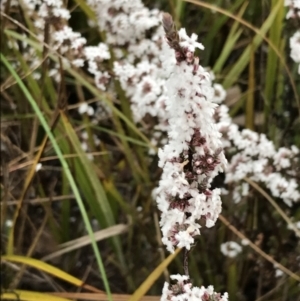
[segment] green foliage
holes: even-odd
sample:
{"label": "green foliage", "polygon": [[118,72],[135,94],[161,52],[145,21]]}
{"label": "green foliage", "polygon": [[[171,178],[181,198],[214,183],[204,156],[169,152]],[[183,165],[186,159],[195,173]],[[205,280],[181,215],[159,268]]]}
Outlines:
{"label": "green foliage", "polygon": [[[45,45],[39,44],[31,17],[23,9],[20,17],[14,10],[1,14],[1,94],[1,117],[3,124],[1,139],[7,150],[2,163],[1,209],[3,241],[3,252],[7,249],[7,255],[26,255],[31,246],[33,250],[32,258],[40,258],[59,248],[59,244],[89,234],[92,248],[88,246],[63,255],[52,263],[83,281],[106,291],[108,299],[112,300],[111,291],[120,294],[133,294],[139,297],[147,293],[159,295],[168,274],[164,269],[170,262],[169,272],[181,270],[182,262],[180,255],[171,263],[162,249],[156,207],[150,194],[159,181],[160,173],[157,167],[157,157],[148,155],[150,150],[158,152],[145,133],[133,120],[129,101],[117,80],[114,94],[97,90],[92,78],[84,68],[66,67],[60,70],[61,81],[57,82],[50,76],[51,66],[64,64],[61,55],[48,47],[45,31]],[[300,91],[299,76],[289,59],[288,38],[294,29],[286,26],[283,0],[255,1],[232,0],[228,1],[169,1],[152,1],[147,5],[167,8],[173,14],[177,24],[186,28],[188,33],[196,32],[205,48],[201,63],[211,67],[220,83],[230,92],[239,85],[241,91],[234,97],[237,101],[226,100],[233,118],[241,120],[240,125],[264,133],[278,146],[300,145],[299,99]],[[293,277],[285,276],[279,281],[275,278],[273,265],[247,246],[237,260],[227,259],[220,253],[221,242],[238,239],[228,227],[219,223],[214,229],[204,230],[190,256],[190,273],[195,285],[214,285],[216,291],[229,291],[231,301],[245,300],[240,297],[248,292],[250,300],[296,300],[299,295],[299,283]],[[234,204],[232,194],[224,199],[223,215],[262,250],[284,266],[299,276],[294,259],[299,251],[299,243],[291,232],[277,209],[254,189],[242,204]],[[76,11],[76,22],[80,32],[87,32],[88,42],[94,44],[105,40],[105,34],[84,26],[86,19],[95,20],[95,14],[85,1],[75,0],[68,3],[70,11]],[[102,101],[111,111],[111,117],[104,117],[101,124],[93,125],[88,115],[78,116],[76,110],[82,102],[94,103]],[[44,287],[27,282],[25,272],[32,273],[25,267],[19,287],[12,286],[16,271],[7,280],[9,289],[28,289],[40,292],[69,287],[49,277]],[[129,231],[97,243],[92,233],[121,223],[129,225]],[[34,67],[22,52],[22,47],[7,48],[8,43],[21,46],[22,42],[30,45],[40,65]],[[94,160],[89,160],[81,146],[80,130],[87,131],[87,143]],[[280,204],[286,215],[297,221],[300,217],[300,206],[295,206],[291,211]],[[42,223],[42,217],[46,219],[45,234],[33,245],[35,235]],[[46,166],[36,175],[35,168],[40,161]],[[5,228],[4,222],[12,219],[13,226]],[[24,300],[36,297],[23,292]],[[5,292],[7,300],[13,298],[12,292]],[[41,78],[35,78],[35,70],[41,71]],[[95,145],[94,136],[100,139],[100,146]],[[263,120],[257,121],[257,115],[263,116]],[[10,260],[3,259],[3,265]]]}

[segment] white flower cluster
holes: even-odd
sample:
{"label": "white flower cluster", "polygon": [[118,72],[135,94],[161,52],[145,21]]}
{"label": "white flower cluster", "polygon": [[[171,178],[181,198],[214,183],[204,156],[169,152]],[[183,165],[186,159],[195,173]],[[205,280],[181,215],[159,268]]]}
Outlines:
{"label": "white flower cluster", "polygon": [[163,66],[160,61],[159,68],[155,63],[144,60],[136,65],[136,66],[128,62],[114,62],[114,71],[121,84],[122,87],[126,93],[126,96],[131,100],[131,108],[135,122],[139,122],[148,114],[158,118],[159,122],[159,127],[162,131],[166,129],[166,115],[164,114],[164,110],[166,98],[166,89],[165,85],[167,74],[166,70],[163,70]]}
{"label": "white flower cluster", "polygon": [[[26,14],[33,19],[35,29],[35,33],[41,42],[44,42],[45,33],[44,32],[46,25],[51,25],[48,27],[49,33],[48,32],[49,40],[47,42],[51,50],[54,49],[64,56],[63,59],[63,67],[68,67],[72,63],[76,66],[82,67],[84,62],[82,51],[86,43],[86,39],[82,37],[80,33],[74,32],[72,28],[67,25],[67,22],[70,18],[70,12],[65,8],[62,0],[24,0],[22,3],[26,9]],[[25,59],[33,60],[32,69],[36,65],[40,64],[39,59],[36,54],[36,50],[31,47],[26,51],[24,51]],[[60,81],[60,68],[58,64],[53,65],[49,71],[49,76],[55,79],[56,81]],[[40,75],[35,74],[35,78],[39,79]],[[13,3],[17,5],[21,3]]]}
{"label": "white flower cluster", "polygon": [[[62,6],[64,5],[62,0],[43,0],[45,1],[37,0],[24,0],[23,3],[27,9],[26,11],[30,17],[34,17],[34,24],[36,28],[41,30],[40,37],[42,38],[43,34],[42,31],[44,30],[46,23],[57,23],[57,31],[62,30],[60,35],[54,32],[54,40],[57,40],[57,48],[62,45],[64,40],[65,40],[70,36],[74,42],[78,36],[74,36],[73,32],[71,28],[65,28],[64,23],[70,19],[70,12]],[[50,38],[53,32],[50,28]],[[66,49],[62,49],[62,53],[66,52]]]}
{"label": "white flower cluster", "polygon": [[202,49],[202,45],[195,42],[195,36],[189,38],[184,30],[180,30],[179,35],[179,44],[185,57],[181,58],[176,54],[177,62],[167,83],[168,93],[168,98],[166,102],[166,113],[169,119],[168,144],[159,150],[159,165],[163,170],[159,186],[156,191],[158,208],[162,211],[160,224],[162,228],[163,237],[162,241],[170,252],[174,252],[174,247],[190,249],[196,235],[200,234],[200,226],[198,222],[201,218],[205,219],[207,227],[213,227],[221,211],[220,189],[210,190],[210,184],[212,180],[218,173],[222,172],[227,163],[222,150],[221,136],[216,127],[213,117],[217,105],[212,102],[213,93],[209,74],[198,63],[198,59],[194,57],[195,46]]}
{"label": "white flower cluster", "polygon": [[113,70],[116,77],[120,82],[122,87],[131,103],[131,107],[135,122],[140,122],[147,114],[159,118],[159,129],[166,130],[166,117],[164,113],[166,94],[165,82],[169,75],[172,64],[175,64],[175,59],[172,51],[162,37],[163,37],[162,28],[158,26],[160,23],[160,12],[157,10],[150,10],[144,6],[140,0],[124,1],[116,0],[110,1],[100,0],[87,2],[93,7],[98,17],[98,24],[100,29],[106,33],[106,43],[110,45],[114,54],[115,58]]}
{"label": "white flower cluster", "polygon": [[[46,18],[53,17],[62,18],[68,20],[70,17],[70,13],[67,9],[63,8],[63,0],[23,0],[22,3],[26,9],[26,13],[30,16],[34,15],[38,22],[34,24],[40,28],[41,24],[44,29],[45,20]],[[16,0],[10,1],[10,6],[13,7],[20,5],[20,1]],[[4,9],[7,2],[7,0],[3,0],[0,4],[2,9]],[[51,8],[51,14],[49,14],[49,8]],[[37,10],[37,15],[36,13]]]}
{"label": "white flower cluster", "polygon": [[[44,2],[37,0],[27,0],[25,4],[30,15],[37,14],[38,18],[35,18],[36,29],[40,29],[40,35],[42,40],[45,22],[53,22],[54,26],[49,27],[51,31],[49,44],[64,55],[64,64],[68,65],[72,64],[78,67],[83,67],[86,61],[89,73],[93,74],[96,86],[101,90],[106,91],[110,85],[111,73],[102,63],[111,58],[108,45],[110,46],[115,58],[113,69],[114,77],[120,81],[122,87],[130,101],[135,122],[139,122],[148,114],[158,118],[158,123],[153,134],[152,143],[156,145],[161,136],[161,131],[166,131],[168,125],[165,113],[166,88],[165,83],[170,73],[170,70],[176,61],[172,51],[164,40],[161,27],[159,27],[161,13],[157,10],[150,10],[144,6],[140,0],[127,1],[121,0],[112,1],[100,0],[92,0],[88,2],[96,13],[100,30],[105,31],[106,43],[101,43],[97,46],[86,46],[86,39],[67,25],[66,21],[71,17],[63,11],[69,12],[62,7],[62,0],[48,0]],[[59,65],[57,64],[51,68],[48,74],[56,80],[60,82],[60,74]],[[148,30],[151,30],[150,38],[146,38],[146,33],[149,37]]]}
{"label": "white flower cluster", "polygon": [[[190,38],[184,29],[177,32],[171,16],[163,13],[163,25],[170,48],[175,49],[176,64],[172,66],[172,71],[167,84],[166,114],[169,123],[168,134],[168,143],[159,152],[159,165],[163,170],[159,186],[155,191],[158,208],[162,211],[160,223],[163,235],[162,241],[170,252],[174,252],[174,247],[185,248],[189,251],[194,241],[194,237],[200,234],[200,226],[198,222],[201,218],[205,219],[207,228],[214,225],[221,211],[220,189],[210,190],[210,184],[213,178],[226,166],[227,162],[223,153],[220,134],[217,130],[213,116],[218,105],[212,102],[214,92],[211,86],[210,75],[199,64],[199,59],[193,55],[196,48],[203,49],[203,45],[197,42],[197,35],[193,34]],[[171,279],[177,282],[173,284],[165,283],[162,294],[161,301],[228,301],[228,296],[227,292],[222,296],[214,291],[213,287],[193,287],[185,267],[185,275],[172,275]]]}
{"label": "white flower cluster", "polygon": [[283,5],[289,7],[289,10],[286,16],[287,19],[292,18],[300,17],[300,0],[285,0]]}
{"label": "white flower cluster", "polygon": [[152,28],[155,26],[159,25],[160,21],[158,17],[159,11],[157,10],[150,10],[144,6],[144,4],[139,0],[123,1],[125,0],[88,0],[87,3],[96,13],[99,28],[106,32],[106,42],[111,45],[124,45],[127,43],[133,43],[145,39],[145,31]]}
{"label": "white flower cluster", "polygon": [[111,57],[109,50],[107,45],[103,43],[99,43],[99,45],[97,46],[91,46],[85,47],[84,52],[85,57],[88,63],[88,71],[92,74],[94,75],[95,83],[97,87],[101,90],[105,91],[108,83],[110,79],[110,76],[107,71],[101,70],[101,63],[105,60],[109,60]]}
{"label": "white flower cluster", "polygon": [[188,277],[177,274],[178,275],[171,275],[171,279],[177,282],[171,286],[166,282],[163,289],[163,293],[160,301],[228,301],[228,293],[221,294],[214,292],[213,286],[208,286],[207,288],[203,287],[193,287],[190,282]]}
{"label": "white flower cluster", "polygon": [[[59,30],[55,31],[53,35],[54,43],[54,48],[60,52],[62,55],[71,51],[73,55],[73,56],[78,57],[81,55],[81,52],[83,48],[86,43],[86,39],[82,37],[80,33],[75,32],[74,33],[72,28],[66,25],[65,25]],[[83,66],[83,62],[82,58],[81,60],[77,58],[75,61],[75,65],[78,66]]]}
{"label": "white flower cluster", "polygon": [[[59,0],[49,0],[45,1],[35,0],[25,0],[24,5],[29,16],[34,16],[35,28],[42,42],[46,22],[50,23],[50,39],[47,44],[64,55],[63,62],[66,67],[72,65],[83,68],[85,61],[88,66],[88,71],[93,74],[96,86],[103,91],[107,90],[109,86],[112,72],[108,72],[108,68],[102,63],[111,58],[109,44],[115,58],[113,74],[115,78],[119,80],[130,101],[134,118],[137,123],[148,114],[159,118],[157,130],[153,135],[152,143],[156,145],[161,136],[161,130],[165,130],[167,126],[164,110],[166,93],[165,82],[170,73],[170,66],[175,63],[173,52],[164,41],[161,27],[158,26],[160,22],[160,12],[156,10],[149,10],[139,0],[127,1],[122,0],[114,1],[98,0],[89,2],[98,16],[98,25],[106,34],[106,43],[101,43],[97,46],[86,46],[86,39],[82,37],[80,33],[74,31],[66,24],[70,16],[69,11],[63,8],[63,2]],[[58,64],[52,64],[49,71],[49,76],[59,82],[61,70]],[[26,59],[33,61],[32,70],[40,63],[33,48],[29,47]],[[146,38],[146,33],[151,28],[151,39]],[[102,111],[106,111],[106,117],[111,113],[103,106]],[[39,73],[35,71],[34,75],[36,79],[40,77]]]}
{"label": "white flower cluster", "polygon": [[[74,31],[67,23],[70,18],[70,14],[69,10],[64,8],[62,0],[26,0],[22,2],[26,9],[26,13],[33,18],[37,36],[43,41],[45,25],[49,22],[49,41],[47,41],[51,48],[63,55],[63,67],[68,67],[71,65],[78,67],[84,67],[85,62],[87,63],[89,72],[94,75],[95,84],[100,89],[105,91],[110,78],[109,74],[102,65],[103,61],[108,60],[111,58],[108,46],[104,43],[100,43],[96,46],[86,46],[86,39],[79,33]],[[29,46],[24,55],[27,61],[33,60],[32,69],[41,64],[37,58],[35,49]],[[50,65],[49,76],[53,78],[58,82],[60,81],[60,66],[57,64]],[[97,104],[99,111],[105,111],[105,114],[110,113],[106,106]],[[35,71],[34,75],[36,79],[40,78],[40,74]],[[19,3],[12,2],[16,7]]]}
{"label": "white flower cluster", "polygon": [[296,202],[300,201],[300,188],[297,180],[297,170],[295,167],[300,165],[299,150],[296,146],[291,146],[290,149],[283,147],[276,150],[273,142],[268,140],[266,136],[247,129],[240,131],[237,125],[232,123],[232,121],[228,114],[228,107],[224,105],[220,105],[217,110],[216,118],[218,130],[223,134],[222,138],[224,147],[227,152],[233,154],[226,171],[226,183],[235,183],[234,194],[235,198],[235,202],[239,202],[242,196],[246,194],[249,189],[248,185],[244,186],[237,185],[244,177],[248,177],[254,181],[264,183],[274,197],[280,198],[289,206]]}
{"label": "white flower cluster", "polygon": [[[294,34],[290,39],[289,43],[290,43],[291,52],[290,55],[293,60],[297,63],[299,64],[298,69],[298,73],[300,74],[300,30],[299,30],[294,33]],[[284,5],[289,7],[289,10],[286,16],[287,19],[292,18],[298,18],[300,21],[300,0],[285,0]]]}

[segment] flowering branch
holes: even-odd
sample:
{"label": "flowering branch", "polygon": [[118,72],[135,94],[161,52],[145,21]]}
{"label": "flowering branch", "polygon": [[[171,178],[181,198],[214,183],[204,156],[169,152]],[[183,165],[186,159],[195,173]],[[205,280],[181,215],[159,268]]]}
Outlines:
{"label": "flowering branch", "polygon": [[226,170],[226,174],[225,183],[232,184],[233,190],[233,199],[235,203],[240,202],[243,196],[249,195],[249,183],[240,184],[242,180],[247,177],[258,183],[263,183],[269,190],[272,196],[282,199],[286,205],[290,207],[295,203],[299,202],[300,198],[299,173],[300,164],[299,155],[300,149],[293,144],[290,148],[282,147],[276,150],[274,143],[268,139],[264,134],[257,133],[248,129],[239,130],[238,126],[233,123],[228,113],[228,107],[224,105],[220,105],[216,111],[215,117],[218,129],[223,134],[222,139],[224,147],[231,155],[230,161]]}
{"label": "flowering branch", "polygon": [[221,136],[216,127],[213,116],[218,105],[212,102],[213,92],[209,75],[199,64],[199,58],[195,56],[195,49],[204,49],[203,45],[197,42],[197,35],[193,34],[189,38],[184,28],[177,32],[171,16],[165,12],[162,19],[167,41],[169,45],[175,52],[176,63],[173,68],[171,75],[167,83],[168,95],[166,102],[166,114],[168,118],[169,126],[168,133],[169,141],[159,152],[159,165],[163,170],[157,193],[157,204],[162,213],[160,223],[163,235],[162,241],[170,252],[174,252],[174,247],[185,248],[184,263],[185,276],[174,275],[170,278],[178,282],[172,286],[166,283],[163,292],[162,300],[227,300],[227,293],[222,297],[214,292],[212,287],[207,288],[209,289],[193,287],[189,279],[188,264],[188,252],[194,243],[194,237],[200,234],[200,227],[199,220],[204,219],[207,227],[213,227],[221,211],[220,189],[211,189],[211,183],[214,177],[223,170],[227,163],[222,149]]}
{"label": "flowering branch", "polygon": [[203,49],[203,45],[196,42],[197,37],[194,33],[190,39],[183,28],[176,34],[173,27],[173,22],[169,14],[163,14],[163,24],[166,31],[169,45],[174,49],[177,62],[167,83],[169,97],[166,103],[166,109],[169,120],[168,144],[164,148],[159,150],[159,166],[163,168],[162,177],[157,190],[157,201],[159,208],[162,212],[161,223],[163,234],[163,241],[169,251],[173,252],[175,247],[184,247],[189,250],[194,241],[194,237],[200,234],[198,220],[205,219],[207,227],[212,227],[215,223],[221,210],[220,189],[211,190],[210,185],[214,177],[228,164],[222,151],[221,136],[216,127],[213,117],[215,109],[218,105],[210,101],[212,97],[212,90],[208,74],[199,64],[199,58],[193,55],[196,48]]}

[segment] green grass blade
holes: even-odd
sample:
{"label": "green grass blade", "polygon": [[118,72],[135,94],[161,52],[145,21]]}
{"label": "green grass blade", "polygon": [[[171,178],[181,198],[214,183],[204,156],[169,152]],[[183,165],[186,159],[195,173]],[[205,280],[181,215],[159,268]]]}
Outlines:
{"label": "green grass blade", "polygon": [[260,30],[260,34],[256,34],[254,38],[252,43],[245,49],[243,53],[235,64],[231,69],[227,75],[223,83],[223,85],[225,89],[231,87],[237,80],[246,67],[249,63],[251,55],[251,51],[252,51],[256,50],[263,40],[263,38],[272,25],[275,18],[277,14],[279,9],[282,7],[280,2],[278,2],[277,6],[274,7],[274,8],[266,20],[263,24]]}
{"label": "green grass blade", "polygon": [[[243,31],[243,29],[238,29],[239,23],[236,19],[231,29],[225,44],[222,51],[213,68],[214,73],[217,73],[221,71],[225,62],[230,55],[236,43]],[[248,3],[249,2],[245,2],[242,6],[238,15],[240,17],[242,17],[247,7]]]}
{"label": "green grass blade", "polygon": [[32,96],[20,78],[6,58],[0,53],[1,60],[15,79],[35,112],[40,122],[48,136],[57,155],[60,161],[62,166],[73,192],[77,202],[83,218],[86,229],[91,239],[92,245],[99,268],[100,273],[103,279],[105,289],[108,295],[108,300],[112,301],[112,298],[109,285],[104,267],[98,247],[96,243],[91,225],[89,221],[88,216],[78,189],[69,167],[55,139],[47,122]]}
{"label": "green grass blade", "polygon": [[[264,106],[265,110],[265,116],[266,126],[268,123],[268,117],[270,113],[270,108],[273,107],[272,102],[276,101],[278,94],[277,96],[275,92],[278,86],[274,83],[276,83],[278,71],[275,71],[280,67],[278,57],[274,50],[269,47],[267,59],[266,74],[265,83],[264,96],[266,101],[266,105]],[[283,28],[284,13],[283,9],[279,10],[273,23],[273,25],[270,29],[270,34],[269,39],[272,41],[273,45],[280,49],[282,28]],[[277,2],[280,2],[283,8],[283,0],[278,1],[276,0],[272,0],[272,7],[276,7]]]}

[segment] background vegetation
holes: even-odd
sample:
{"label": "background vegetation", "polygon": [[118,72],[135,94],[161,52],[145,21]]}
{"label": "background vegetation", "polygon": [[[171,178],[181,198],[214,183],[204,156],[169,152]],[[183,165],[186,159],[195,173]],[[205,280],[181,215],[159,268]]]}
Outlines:
{"label": "background vegetation", "polygon": [[[157,186],[160,175],[156,156],[149,156],[150,139],[132,120],[129,102],[121,88],[112,93],[104,93],[97,89],[90,74],[82,69],[72,67],[60,71],[60,81],[56,82],[49,74],[52,66],[62,58],[37,42],[35,28],[24,7],[14,8],[8,4],[1,12],[1,231],[2,258],[1,275],[2,299],[11,300],[51,300],[136,300],[147,293],[143,300],[158,300],[167,274],[182,271],[182,254],[168,257],[160,241],[159,214],[150,192]],[[188,1],[170,0],[166,1],[145,1],[145,6],[171,12],[179,27],[185,27],[188,33],[196,32],[205,48],[200,61],[203,66],[211,66],[217,81],[227,89],[226,103],[235,122],[242,128],[248,128],[267,135],[278,147],[295,145],[300,146],[300,78],[297,72],[297,66],[289,57],[289,38],[299,25],[295,20],[285,21],[286,11],[281,0],[248,1],[240,0]],[[299,238],[288,228],[281,212],[291,223],[300,219],[300,202],[288,208],[280,199],[273,199],[265,187],[252,182],[250,193],[238,204],[234,204],[231,194],[223,198],[222,216],[216,227],[203,231],[190,255],[190,273],[195,285],[213,285],[218,292],[229,291],[230,301],[300,300],[300,255]],[[94,17],[92,10],[81,0],[65,1],[71,13],[70,26],[85,37],[89,46],[105,40],[104,33],[88,26],[88,20]],[[241,254],[234,258],[227,258],[220,251],[220,245],[227,241],[240,241],[247,236],[253,245],[244,246]],[[100,114],[96,124],[88,114],[80,115],[77,110],[82,102],[86,102],[96,110],[98,102],[110,105],[111,115]],[[29,44],[40,59],[40,64],[33,70],[30,57],[23,54],[24,43]],[[278,267],[286,272],[279,277],[275,274]],[[37,163],[42,163],[42,170],[36,171]],[[83,140],[88,147],[86,152],[82,147]],[[40,79],[35,76],[35,71],[40,71]],[[93,156],[94,160],[88,160],[87,153]],[[45,29],[44,42],[49,32]],[[217,182],[224,185],[222,177]],[[300,172],[299,166],[292,166]],[[84,129],[87,135],[81,136]]]}

